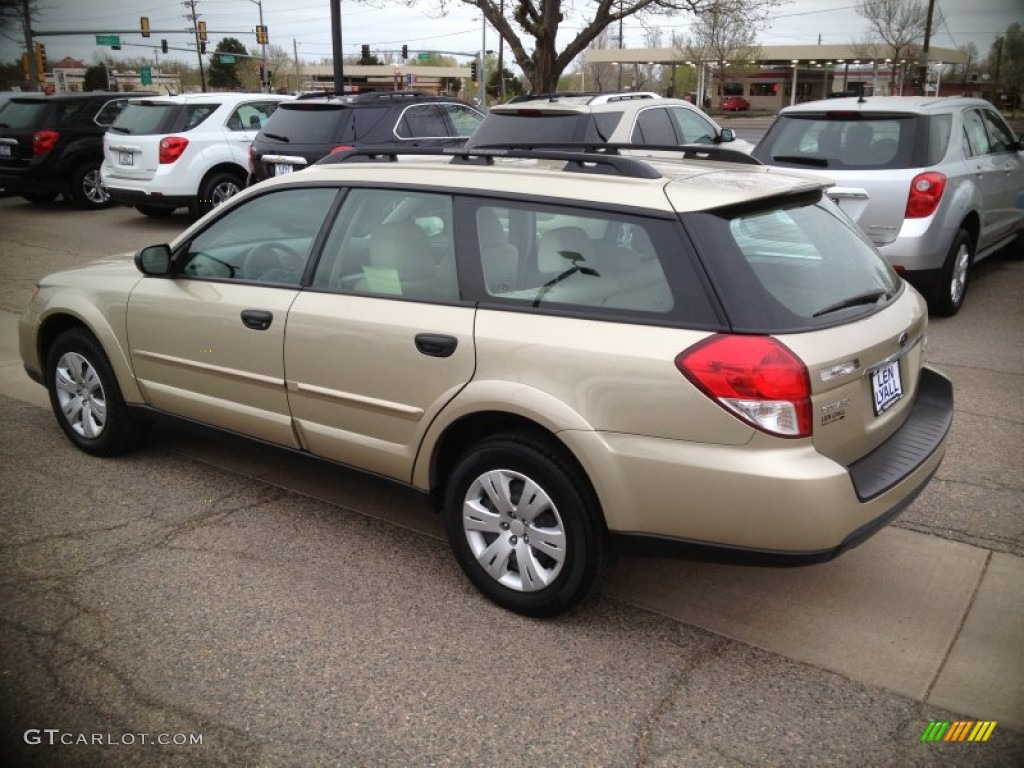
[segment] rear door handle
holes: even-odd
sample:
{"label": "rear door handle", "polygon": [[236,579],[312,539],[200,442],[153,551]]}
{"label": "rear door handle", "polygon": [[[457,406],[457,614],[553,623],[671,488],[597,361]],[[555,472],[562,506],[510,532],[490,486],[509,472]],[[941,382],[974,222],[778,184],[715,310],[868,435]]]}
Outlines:
{"label": "rear door handle", "polygon": [[456,349],[458,341],[455,337],[449,335],[441,334],[422,333],[415,336],[415,343],[418,350],[425,355],[444,358],[452,355]]}
{"label": "rear door handle", "polygon": [[248,309],[241,312],[241,318],[244,325],[248,328],[261,331],[266,330],[271,326],[273,319],[273,315],[271,311]]}

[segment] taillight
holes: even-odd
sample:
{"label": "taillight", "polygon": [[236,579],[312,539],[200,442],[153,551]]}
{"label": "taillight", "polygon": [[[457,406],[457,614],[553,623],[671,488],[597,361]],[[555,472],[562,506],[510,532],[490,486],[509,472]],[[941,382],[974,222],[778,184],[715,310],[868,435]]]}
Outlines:
{"label": "taillight", "polygon": [[45,154],[53,149],[59,138],[59,132],[51,130],[41,130],[34,133],[32,141],[32,152],[33,156],[37,156]]}
{"label": "taillight", "polygon": [[764,336],[716,335],[680,353],[675,360],[675,365],[682,374],[722,407],[758,429],[782,437],[806,437],[811,435],[812,429],[809,374],[805,365],[785,346],[773,338]]}
{"label": "taillight", "polygon": [[904,218],[921,218],[929,216],[935,211],[941,200],[946,184],[946,175],[936,172],[926,172],[916,176],[911,183],[909,195]]}
{"label": "taillight", "polygon": [[330,154],[347,151],[354,149],[356,148],[352,145],[339,145],[332,148],[329,153]]}
{"label": "taillight", "polygon": [[170,136],[161,140],[159,147],[159,164],[169,164],[174,162],[179,158],[186,148],[188,144],[188,139],[183,137]]}

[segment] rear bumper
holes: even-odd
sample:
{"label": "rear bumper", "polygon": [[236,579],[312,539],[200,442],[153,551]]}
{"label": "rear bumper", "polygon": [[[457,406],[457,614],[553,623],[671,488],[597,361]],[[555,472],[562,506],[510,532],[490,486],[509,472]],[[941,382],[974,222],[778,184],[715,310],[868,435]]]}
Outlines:
{"label": "rear bumper", "polygon": [[758,434],[747,446],[698,445],[636,436],[601,433],[560,433],[583,463],[597,491],[612,537],[628,551],[646,551],[790,565],[818,562],[829,559],[865,540],[904,510],[930,481],[944,456],[953,409],[952,387],[946,378],[925,367],[914,407],[901,428],[876,450],[846,468],[816,451],[810,441],[781,441]]}
{"label": "rear bumper", "polygon": [[176,208],[190,205],[195,202],[195,196],[170,196],[157,193],[153,194],[142,190],[107,186],[107,191],[113,200],[120,203],[130,205],[150,205],[160,207],[171,207]]}

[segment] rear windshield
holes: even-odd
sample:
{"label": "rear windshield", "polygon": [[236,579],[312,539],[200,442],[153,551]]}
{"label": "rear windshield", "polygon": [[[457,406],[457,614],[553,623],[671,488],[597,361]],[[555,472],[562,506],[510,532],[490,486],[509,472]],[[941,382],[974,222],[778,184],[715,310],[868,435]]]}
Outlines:
{"label": "rear windshield", "polygon": [[292,104],[281,105],[270,117],[263,129],[263,135],[271,140],[285,140],[302,144],[326,144],[334,142],[339,137],[342,124],[348,121],[355,110],[343,106],[296,102]]}
{"label": "rear windshield", "polygon": [[0,109],[0,124],[10,129],[22,129],[35,127],[48,107],[46,103],[37,99],[30,100],[11,100]]}
{"label": "rear windshield", "polygon": [[700,252],[709,256],[704,260],[735,330],[743,332],[768,333],[792,332],[829,326],[877,311],[898,294],[902,281],[848,217],[828,199],[816,193],[781,206],[734,209],[687,214],[683,219]]}
{"label": "rear windshield", "polygon": [[468,146],[480,146],[532,143],[540,144],[582,142],[596,143],[606,141],[621,118],[622,113],[606,113],[596,116],[589,114],[550,114],[537,110],[525,109],[517,113],[490,112],[470,138]]}
{"label": "rear windshield", "polygon": [[781,115],[752,154],[766,164],[811,168],[826,168],[840,170],[870,170],[915,168],[933,165],[941,161],[948,146],[952,120],[951,115],[928,116],[889,114],[881,115],[836,113],[823,115]]}
{"label": "rear windshield", "polygon": [[128,104],[111,126],[111,130],[120,133],[136,135],[151,135],[187,131],[199,125],[218,109],[219,104],[180,104],[163,102],[143,101]]}

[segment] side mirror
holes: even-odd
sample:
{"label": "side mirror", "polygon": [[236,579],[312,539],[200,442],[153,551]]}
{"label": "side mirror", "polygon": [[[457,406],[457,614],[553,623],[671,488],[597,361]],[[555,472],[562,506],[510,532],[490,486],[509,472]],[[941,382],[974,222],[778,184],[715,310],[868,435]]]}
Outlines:
{"label": "side mirror", "polygon": [[168,244],[160,244],[145,247],[136,252],[134,260],[137,269],[144,275],[157,277],[170,275],[171,251]]}
{"label": "side mirror", "polygon": [[730,128],[723,128],[719,136],[719,143],[731,142],[736,140],[736,136],[734,130]]}

